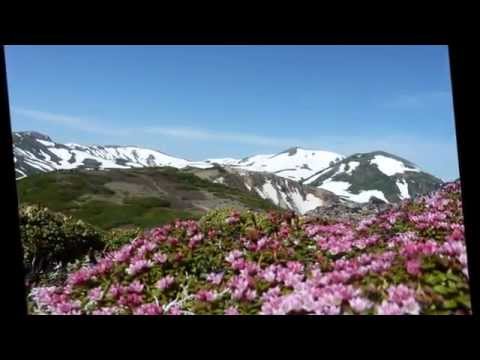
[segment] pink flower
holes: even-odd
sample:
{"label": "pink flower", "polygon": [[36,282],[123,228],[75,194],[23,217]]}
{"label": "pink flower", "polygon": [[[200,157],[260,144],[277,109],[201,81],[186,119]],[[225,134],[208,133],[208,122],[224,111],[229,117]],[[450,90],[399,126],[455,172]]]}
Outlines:
{"label": "pink flower", "polygon": [[356,297],[349,300],[349,303],[353,310],[358,313],[361,313],[372,306],[372,303],[367,299],[359,297]]}
{"label": "pink flower", "polygon": [[245,264],[245,270],[247,271],[248,275],[253,275],[257,273],[260,269],[258,265],[254,262],[250,261],[246,261]]}
{"label": "pink flower", "polygon": [[241,288],[235,288],[231,294],[233,299],[238,300],[242,299],[244,296],[245,290]]}
{"label": "pink flower", "polygon": [[158,305],[154,303],[150,303],[148,304],[144,304],[138,307],[133,311],[134,315],[161,315],[163,311],[161,307]]}
{"label": "pink flower", "polygon": [[276,287],[268,289],[267,291],[262,294],[261,299],[263,302],[267,302],[278,297],[281,293],[281,291],[279,287],[277,285]]}
{"label": "pink flower", "polygon": [[378,315],[402,315],[402,313],[401,309],[396,303],[392,303],[387,301],[383,301],[381,305],[377,306],[376,311]]}
{"label": "pink flower", "polygon": [[105,258],[101,260],[94,266],[93,271],[96,275],[103,275],[107,273],[113,266],[113,262],[112,260],[108,258]]}
{"label": "pink flower", "polygon": [[400,215],[397,213],[392,213],[394,214],[391,214],[387,217],[387,221],[392,225],[394,225],[397,219],[397,217]]}
{"label": "pink flower", "polygon": [[267,282],[271,283],[275,281],[276,274],[275,273],[275,268],[274,266],[270,266],[262,272],[262,276]]}
{"label": "pink flower", "polygon": [[135,280],[128,286],[128,290],[129,292],[140,293],[143,291],[144,285],[139,282],[141,281]]}
{"label": "pink flower", "polygon": [[233,261],[231,265],[234,270],[239,270],[244,269],[244,268],[246,264],[245,260],[242,258],[238,258]]}
{"label": "pink flower", "polygon": [[157,253],[153,255],[153,260],[158,263],[161,264],[165,263],[167,260],[167,255],[160,252]]}
{"label": "pink flower", "polygon": [[227,218],[226,221],[227,224],[234,224],[239,222],[240,220],[240,214],[237,212],[232,212],[230,216],[230,217]]}
{"label": "pink flower", "polygon": [[271,240],[267,237],[263,237],[257,242],[257,246],[256,250],[259,251],[267,247],[267,246],[270,241]]}
{"label": "pink flower", "polygon": [[222,272],[218,273],[211,273],[207,275],[207,281],[208,281],[213,284],[218,285],[220,284],[223,278],[224,273]]}
{"label": "pink flower", "polygon": [[89,268],[83,268],[75,272],[70,275],[67,281],[70,285],[78,285],[82,284],[86,282],[91,278],[92,278],[92,270]]}
{"label": "pink flower", "polygon": [[215,292],[208,290],[207,290],[201,289],[203,290],[199,290],[196,295],[196,299],[200,301],[209,302],[215,301],[217,297],[217,295]]}
{"label": "pink flower", "polygon": [[403,248],[403,252],[408,256],[411,256],[416,255],[419,250],[419,249],[418,245],[412,242],[409,242],[405,244]]}
{"label": "pink flower", "polygon": [[140,272],[153,266],[154,264],[152,261],[148,260],[137,260],[130,264],[126,270],[127,274],[132,275],[132,276],[137,274]]}
{"label": "pink flower", "polygon": [[412,275],[417,276],[420,274],[421,270],[421,263],[419,259],[411,259],[413,260],[408,260],[406,263],[406,269],[408,273]]}
{"label": "pink flower", "polygon": [[224,314],[227,315],[239,315],[238,309],[236,307],[232,306],[228,307],[230,308],[225,309]]}
{"label": "pink flower", "polygon": [[420,307],[416,300],[412,297],[410,298],[409,298],[403,302],[402,307],[403,312],[410,315],[418,315],[420,312]]}
{"label": "pink flower", "polygon": [[175,281],[174,277],[170,275],[168,275],[160,279],[156,282],[155,287],[161,290],[164,290],[169,288]]}
{"label": "pink flower", "polygon": [[146,254],[152,250],[156,248],[156,244],[155,244],[148,242],[146,243],[140,247],[138,249],[136,254],[140,257],[145,257]]}
{"label": "pink flower", "polygon": [[301,263],[297,261],[290,261],[288,262],[287,263],[287,268],[292,271],[292,272],[297,273],[303,272],[304,268],[304,265]]}
{"label": "pink flower", "polygon": [[188,247],[192,249],[198,245],[204,237],[204,235],[200,233],[199,233],[190,238],[190,240],[188,244]]}
{"label": "pink flower", "polygon": [[389,300],[397,303],[401,303],[401,302],[410,298],[414,297],[414,291],[408,287],[402,284],[395,286],[394,285],[390,286],[387,290],[389,295]]}
{"label": "pink flower", "polygon": [[113,315],[118,313],[118,309],[114,307],[102,307],[102,308],[94,310],[92,313],[92,315]]}
{"label": "pink flower", "polygon": [[201,233],[197,233],[199,234],[194,235],[190,240],[195,243],[199,243],[200,242],[204,239],[204,235]]}
{"label": "pink flower", "polygon": [[244,297],[245,295],[245,299],[249,300],[247,301],[252,301],[256,299],[257,295],[257,294],[256,290],[249,289],[245,292]]}
{"label": "pink flower", "polygon": [[232,263],[238,258],[242,257],[243,255],[243,253],[241,251],[237,250],[232,250],[234,251],[230,251],[225,258],[227,262]]}
{"label": "pink flower", "polygon": [[80,307],[80,303],[79,301],[71,302],[65,301],[67,302],[62,302],[57,304],[55,308],[54,313],[60,314],[73,315],[79,315],[80,313],[79,309]]}
{"label": "pink flower", "polygon": [[182,315],[182,311],[180,307],[178,305],[174,305],[170,307],[168,311],[168,315]]}
{"label": "pink flower", "polygon": [[299,274],[291,272],[287,272],[284,277],[284,279],[283,281],[285,285],[289,287],[293,287],[299,283],[300,282],[301,282],[304,276],[301,274]]}
{"label": "pink flower", "polygon": [[119,305],[131,307],[132,306],[136,306],[140,305],[143,301],[143,297],[140,295],[135,293],[131,293],[129,294],[125,294],[121,296],[118,300]]}
{"label": "pink flower", "polygon": [[102,291],[101,287],[96,287],[92,289],[88,292],[88,298],[92,301],[97,301],[101,299],[102,295]]}
{"label": "pink flower", "polygon": [[109,295],[115,299],[117,298],[124,293],[124,289],[121,285],[117,284],[113,284],[110,288],[109,293]]}
{"label": "pink flower", "polygon": [[458,228],[454,228],[453,232],[447,237],[447,241],[455,241],[464,240],[464,236],[463,231],[462,231]]}

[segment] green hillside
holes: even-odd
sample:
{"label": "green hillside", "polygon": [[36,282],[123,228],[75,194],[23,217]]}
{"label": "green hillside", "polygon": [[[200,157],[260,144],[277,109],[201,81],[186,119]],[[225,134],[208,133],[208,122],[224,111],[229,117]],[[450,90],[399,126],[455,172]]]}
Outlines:
{"label": "green hillside", "polygon": [[177,218],[198,218],[208,210],[225,207],[231,207],[241,209],[266,210],[276,208],[273,204],[253,194],[202,179],[189,172],[167,167],[161,168],[119,169],[98,171],[78,170],[66,170],[32,175],[17,182],[17,186],[20,204],[39,204],[86,221],[102,229],[108,229],[124,226],[136,226],[144,228],[166,223]]}

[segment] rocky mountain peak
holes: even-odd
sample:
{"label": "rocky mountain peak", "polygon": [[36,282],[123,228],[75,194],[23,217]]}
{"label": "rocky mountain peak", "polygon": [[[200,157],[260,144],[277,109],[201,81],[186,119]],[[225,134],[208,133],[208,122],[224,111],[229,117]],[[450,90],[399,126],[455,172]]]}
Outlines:
{"label": "rocky mountain peak", "polygon": [[296,154],[299,149],[301,149],[300,147],[296,146],[289,148],[286,150],[280,153],[288,153],[289,156],[292,156]]}

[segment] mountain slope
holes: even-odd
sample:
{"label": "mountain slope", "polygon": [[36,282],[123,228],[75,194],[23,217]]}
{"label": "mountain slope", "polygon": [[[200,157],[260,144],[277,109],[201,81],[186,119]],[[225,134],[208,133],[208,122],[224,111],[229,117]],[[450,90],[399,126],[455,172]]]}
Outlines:
{"label": "mountain slope", "polygon": [[441,180],[423,171],[413,163],[397,156],[381,151],[354,154],[306,179],[303,184],[313,186],[331,191],[343,198],[362,203],[367,202],[372,198],[376,198],[386,202],[397,202],[404,199],[408,199],[420,194],[428,193],[436,189],[442,184]]}
{"label": "mountain slope", "polygon": [[300,214],[304,214],[319,207],[341,203],[341,199],[330,191],[325,190],[306,185],[303,185],[298,182],[269,173],[250,171],[231,166],[220,166],[218,165],[213,168],[205,169],[190,169],[189,171],[202,178],[207,179],[216,183],[220,183],[240,190],[249,192],[271,202],[281,208],[292,210]]}
{"label": "mountain slope", "polygon": [[228,208],[260,210],[278,209],[274,204],[250,192],[211,182],[196,176],[190,172],[169,167],[151,168],[96,170],[89,171],[78,169],[35,174],[18,181],[17,186],[20,204],[39,204],[75,217],[106,229],[119,226],[131,225],[146,227],[180,218],[196,218],[210,210],[220,208]]}

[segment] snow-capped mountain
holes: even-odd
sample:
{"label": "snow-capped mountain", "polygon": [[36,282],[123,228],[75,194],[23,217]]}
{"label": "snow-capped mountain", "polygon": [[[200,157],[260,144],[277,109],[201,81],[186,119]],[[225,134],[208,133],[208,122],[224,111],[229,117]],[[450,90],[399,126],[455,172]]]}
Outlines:
{"label": "snow-capped mountain", "polygon": [[386,202],[396,202],[435,190],[443,181],[423,171],[417,166],[411,162],[394,155],[381,151],[354,154],[327,168],[320,171],[302,182],[303,184],[313,186],[331,191],[343,198],[356,202],[363,203],[367,202],[372,198],[376,198]]}
{"label": "snow-capped mountain", "polygon": [[298,147],[294,147],[276,154],[261,154],[252,156],[239,160],[229,158],[223,159],[208,159],[207,162],[230,166],[251,171],[272,173],[278,176],[297,181],[301,181],[345,158],[345,156],[336,153],[325,151],[303,149]]}
{"label": "snow-capped mountain", "polygon": [[62,169],[93,168],[105,169],[110,168],[124,168],[158,166],[170,166],[178,168],[183,168],[189,166],[194,166],[199,168],[213,166],[204,162],[194,162],[164,154],[158,151],[134,146],[103,146],[99,145],[87,146],[72,143],[62,144],[55,142],[46,135],[35,132],[14,132],[13,136],[15,165],[17,178],[27,176],[35,173]]}

